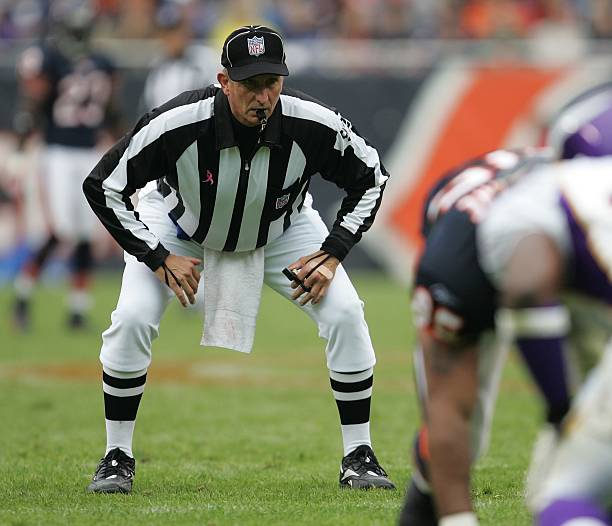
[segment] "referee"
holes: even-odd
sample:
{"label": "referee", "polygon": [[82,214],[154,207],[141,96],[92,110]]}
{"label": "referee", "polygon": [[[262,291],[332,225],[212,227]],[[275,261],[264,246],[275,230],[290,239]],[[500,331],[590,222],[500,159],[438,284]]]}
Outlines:
{"label": "referee", "polygon": [[[158,336],[159,323],[173,293],[185,307],[194,303],[202,270],[204,288],[205,333],[220,333],[229,343],[211,343],[249,352],[262,282],[300,307],[318,326],[319,335],[327,340],[326,355],[332,389],[339,412],[344,449],[339,485],[355,488],[395,488],[371,449],[369,422],[375,358],[360,299],[340,263],[373,222],[388,175],[376,151],[340,114],[303,94],[283,88],[283,78],[288,75],[282,37],[274,30],[261,26],[244,26],[233,31],[224,42],[217,85],[183,93],[143,116],[132,130],[105,154],[83,185],[85,195],[100,220],[127,253],[121,293],[109,328],[104,332],[101,352],[107,440],[105,453],[87,490],[94,492],[130,492],[135,471],[131,437],[151,358],[151,343]],[[347,192],[330,233],[323,224],[308,192],[310,178],[318,173]],[[146,185],[135,211],[129,197]],[[231,317],[242,310],[243,317]]]}

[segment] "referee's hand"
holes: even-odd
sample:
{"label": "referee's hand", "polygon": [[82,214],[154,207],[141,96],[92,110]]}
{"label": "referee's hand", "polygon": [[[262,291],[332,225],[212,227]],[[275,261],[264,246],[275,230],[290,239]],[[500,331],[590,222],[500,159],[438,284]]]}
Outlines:
{"label": "referee's hand", "polygon": [[336,269],[340,262],[337,258],[319,249],[319,251],[301,258],[287,267],[289,270],[293,270],[307,288],[305,291],[297,281],[291,282],[291,287],[295,290],[292,295],[292,299],[299,300],[299,305],[304,306],[311,300],[313,305],[320,302],[326,294],[329,287],[335,275]]}
{"label": "referee's hand", "polygon": [[169,254],[162,265],[157,269],[154,272],[158,279],[164,284],[171,288],[183,307],[187,307],[189,303],[194,304],[200,278],[200,273],[197,268],[197,265],[201,264],[201,260],[196,258]]}

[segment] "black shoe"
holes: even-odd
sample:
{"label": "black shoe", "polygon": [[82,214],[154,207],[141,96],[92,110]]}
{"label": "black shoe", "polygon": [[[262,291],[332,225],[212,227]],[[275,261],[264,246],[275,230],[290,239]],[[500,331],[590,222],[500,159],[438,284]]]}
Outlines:
{"label": "black shoe", "polygon": [[16,328],[22,332],[26,332],[30,327],[31,318],[30,317],[30,305],[27,299],[20,298],[16,298],[13,305],[13,321]]}
{"label": "black shoe", "polygon": [[388,479],[388,475],[380,465],[374,453],[370,447],[366,445],[361,445],[342,459],[341,469],[339,479],[339,483],[341,487],[348,487],[356,489],[368,489],[372,488],[395,489],[394,484]]}
{"label": "black shoe", "polygon": [[413,480],[411,480],[407,493],[405,502],[400,514],[399,521],[399,526],[437,526],[438,522],[434,505],[431,495],[421,492],[416,486]]}
{"label": "black shoe", "polygon": [[72,312],[69,316],[67,322],[68,327],[72,330],[79,331],[77,330],[82,330],[86,329],[88,325],[87,320],[83,314],[79,312]]}
{"label": "black shoe", "polygon": [[115,448],[108,452],[100,462],[93,477],[92,482],[87,486],[87,491],[91,493],[130,493],[132,489],[132,484],[135,474],[135,460],[126,455],[121,449]]}

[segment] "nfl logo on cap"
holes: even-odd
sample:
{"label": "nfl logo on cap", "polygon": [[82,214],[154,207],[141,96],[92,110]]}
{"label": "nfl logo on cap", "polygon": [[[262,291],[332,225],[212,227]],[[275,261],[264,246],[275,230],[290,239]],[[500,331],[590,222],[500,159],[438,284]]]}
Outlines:
{"label": "nfl logo on cap", "polygon": [[248,50],[249,55],[255,56],[259,56],[265,53],[265,48],[264,37],[259,37],[255,36],[251,38],[247,38]]}

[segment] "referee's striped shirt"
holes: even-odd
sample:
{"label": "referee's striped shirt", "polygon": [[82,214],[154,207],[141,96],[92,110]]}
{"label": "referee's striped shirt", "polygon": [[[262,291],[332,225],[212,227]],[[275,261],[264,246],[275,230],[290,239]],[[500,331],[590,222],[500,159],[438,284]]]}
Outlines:
{"label": "referee's striped shirt", "polygon": [[301,93],[284,89],[254,152],[240,152],[235,139],[228,100],[217,85],[198,90],[185,92],[141,118],[137,125],[106,153],[84,182],[83,189],[91,207],[111,234],[124,249],[155,271],[170,253],[140,219],[129,197],[150,181],[158,180],[158,188],[167,203],[170,217],[192,240],[212,249],[227,251],[247,251],[262,246],[281,235],[290,225],[303,206],[311,176],[317,173],[345,190],[346,195],[329,236],[321,248],[342,260],[372,223],[380,204],[385,183],[389,176],[382,164],[377,151],[338,113]]}

